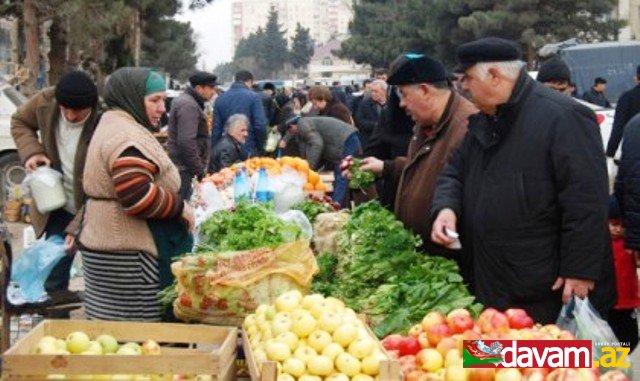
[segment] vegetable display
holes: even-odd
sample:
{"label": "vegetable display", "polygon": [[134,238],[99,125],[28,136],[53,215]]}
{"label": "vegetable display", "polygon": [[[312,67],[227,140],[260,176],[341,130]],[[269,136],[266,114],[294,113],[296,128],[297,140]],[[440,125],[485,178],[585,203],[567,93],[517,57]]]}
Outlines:
{"label": "vegetable display", "polygon": [[364,171],[361,169],[362,161],[361,159],[354,158],[350,167],[351,177],[349,184],[349,189],[358,189],[363,190],[367,188],[375,182],[375,174],[369,171]]}
{"label": "vegetable display", "polygon": [[352,308],[369,316],[375,333],[380,337],[392,332],[406,332],[414,322],[421,320],[424,311],[436,309],[444,313],[460,308],[470,308],[477,314],[482,306],[473,303],[474,299],[466,288],[454,262],[443,258],[423,254],[416,249],[420,244],[420,239],[409,232],[393,214],[376,202],[369,202],[355,208],[350,219],[341,230],[337,238],[338,250],[334,253],[323,253],[318,258],[320,272],[313,284],[314,291],[341,298]]}

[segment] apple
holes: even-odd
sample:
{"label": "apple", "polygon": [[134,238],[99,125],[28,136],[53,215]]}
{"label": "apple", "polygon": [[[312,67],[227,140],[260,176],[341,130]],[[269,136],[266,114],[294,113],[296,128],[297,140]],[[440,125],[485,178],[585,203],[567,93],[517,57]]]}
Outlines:
{"label": "apple", "polygon": [[361,365],[360,361],[349,353],[341,353],[335,360],[336,367],[339,371],[348,376],[352,377],[360,373],[361,369]]}
{"label": "apple", "polygon": [[444,359],[444,363],[447,367],[455,364],[462,363],[462,357],[461,352],[457,349],[451,349],[445,354]]}
{"label": "apple", "polygon": [[270,327],[273,335],[277,336],[280,334],[291,330],[293,323],[292,319],[290,317],[282,316],[276,316],[272,322]]}
{"label": "apple", "polygon": [[628,381],[629,379],[624,373],[618,370],[613,370],[615,371],[609,371],[604,374],[600,379],[600,380],[605,381]]}
{"label": "apple", "polygon": [[347,376],[343,374],[339,373],[335,373],[329,376],[330,377],[325,378],[325,381],[350,381],[350,378]]}
{"label": "apple", "polygon": [[443,313],[436,311],[426,314],[421,323],[424,331],[425,331],[430,327],[434,325],[445,324],[446,324],[446,317]]}
{"label": "apple", "polygon": [[312,348],[307,346],[302,346],[297,348],[294,352],[294,357],[295,357],[301,360],[306,364],[310,358],[317,356],[317,352]]}
{"label": "apple", "polygon": [[331,308],[330,304],[324,300],[311,306],[309,310],[312,315],[315,319],[319,319],[322,314],[322,313],[332,311]]}
{"label": "apple", "polygon": [[372,376],[378,376],[380,369],[380,359],[375,355],[369,355],[361,360],[361,371],[365,374]]}
{"label": "apple", "polygon": [[544,381],[549,373],[549,369],[528,368],[526,369],[522,369],[522,372],[524,380],[529,381]]}
{"label": "apple", "polygon": [[328,345],[332,343],[332,336],[328,332],[321,330],[315,330],[309,335],[307,339],[308,345],[319,353],[321,353]]}
{"label": "apple", "polygon": [[527,313],[524,309],[513,308],[505,310],[505,314],[507,317],[509,322],[509,326],[515,329],[532,328],[534,324],[533,320]]}
{"label": "apple", "polygon": [[354,324],[348,323],[344,323],[336,329],[333,334],[333,341],[341,345],[346,349],[352,342],[358,338],[358,328]]}
{"label": "apple", "polygon": [[496,373],[496,369],[488,368],[474,368],[470,370],[469,377],[469,381],[492,381],[494,378]]}
{"label": "apple", "polygon": [[443,357],[452,349],[457,349],[458,347],[458,343],[456,339],[452,337],[445,337],[437,344],[436,349],[440,352]]}
{"label": "apple", "polygon": [[298,381],[322,381],[322,379],[321,377],[305,374],[298,378]]}
{"label": "apple", "polygon": [[329,358],[325,356],[319,355],[310,358],[307,362],[307,367],[309,371],[312,375],[323,376],[327,376],[331,374],[334,370],[333,361]]}
{"label": "apple", "polygon": [[327,332],[331,334],[342,324],[342,319],[340,315],[336,312],[332,311],[324,311],[320,316],[318,320],[318,328]]}
{"label": "apple", "polygon": [[491,316],[490,320],[491,330],[490,332],[503,333],[507,333],[509,330],[509,322],[507,317],[504,313],[496,312]]}
{"label": "apple", "polygon": [[102,347],[99,342],[95,341],[91,341],[88,349],[84,352],[82,352],[83,354],[102,355],[103,351]]}
{"label": "apple", "polygon": [[306,369],[306,363],[301,360],[295,357],[290,357],[285,360],[283,364],[283,372],[287,373],[295,377],[300,377],[305,373]]}
{"label": "apple", "polygon": [[431,326],[426,330],[430,346],[435,348],[441,340],[446,337],[451,336],[452,332],[447,324],[439,324]]}
{"label": "apple", "polygon": [[424,331],[422,325],[420,324],[416,324],[409,329],[408,335],[416,338]]}
{"label": "apple", "polygon": [[491,318],[494,314],[499,312],[496,309],[492,308],[487,308],[481,312],[477,319],[476,323],[482,333],[489,333],[491,330],[491,321],[490,323]]}
{"label": "apple", "polygon": [[267,342],[266,349],[267,356],[270,360],[277,361],[283,361],[290,357],[291,357],[291,350],[289,345],[285,343],[274,340]]}
{"label": "apple", "polygon": [[510,368],[506,369],[499,369],[495,374],[495,376],[494,380],[497,381],[519,381],[523,379],[522,375],[518,369]]}
{"label": "apple", "polygon": [[149,339],[144,342],[141,346],[141,350],[143,355],[159,355],[161,354],[161,350],[160,346],[156,341]]}
{"label": "apple", "polygon": [[129,342],[125,344],[121,347],[126,347],[130,348],[136,352],[136,354],[140,355],[142,354],[142,350],[139,344],[133,342]]}
{"label": "apple", "polygon": [[301,303],[302,308],[307,309],[305,310],[310,310],[312,306],[322,302],[325,301],[325,297],[321,294],[312,294],[306,295],[302,298]]}
{"label": "apple", "polygon": [[568,331],[564,330],[562,330],[560,334],[558,336],[558,340],[576,340],[576,336],[572,333]]}
{"label": "apple", "polygon": [[56,347],[60,350],[66,350],[66,340],[62,339],[56,339],[55,344]]}
{"label": "apple", "polygon": [[375,346],[374,342],[371,338],[367,337],[360,337],[349,344],[348,351],[349,353],[358,359],[362,359],[372,353]]}
{"label": "apple", "polygon": [[464,368],[463,368],[462,364],[452,365],[447,367],[445,373],[445,381],[467,381],[469,377],[469,370]]}
{"label": "apple", "polygon": [[114,353],[118,350],[119,346],[117,341],[113,336],[104,334],[98,336],[95,341],[99,343],[101,346],[103,354],[104,353]]}
{"label": "apple", "polygon": [[305,338],[311,334],[317,327],[317,323],[314,317],[308,312],[302,312],[296,316],[294,316],[291,329],[299,338]]}
{"label": "apple", "polygon": [[438,350],[431,348],[427,348],[421,350],[416,356],[416,364],[418,368],[424,371],[431,372],[435,372],[443,367],[444,363],[444,359]]}
{"label": "apple", "polygon": [[91,341],[89,337],[86,333],[80,331],[76,331],[71,333],[67,336],[66,341],[67,350],[71,353],[80,353],[86,351],[89,347]]}
{"label": "apple", "polygon": [[422,349],[426,348],[430,347],[430,346],[427,333],[425,332],[421,332],[417,339]]}
{"label": "apple", "polygon": [[382,346],[388,351],[399,350],[399,347],[401,342],[403,338],[403,336],[397,334],[393,334],[384,338],[381,342]]}
{"label": "apple", "polygon": [[59,348],[57,347],[55,342],[46,341],[44,342],[40,342],[35,349],[35,354],[40,354],[47,355],[56,354],[59,350]]}
{"label": "apple", "polygon": [[300,302],[302,301],[303,297],[301,293],[297,290],[292,290],[284,293],[277,297],[275,301],[275,307],[278,312],[288,312],[292,311],[300,306]]}
{"label": "apple", "polygon": [[416,338],[410,337],[404,337],[401,342],[399,348],[400,356],[413,355],[417,354],[422,348]]}
{"label": "apple", "polygon": [[256,364],[260,365],[264,362],[268,361],[268,357],[265,350],[261,349],[254,349],[253,352],[253,357]]}
{"label": "apple", "polygon": [[358,374],[351,378],[352,381],[374,381],[375,379],[369,375],[363,374]]}
{"label": "apple", "polygon": [[134,348],[130,346],[122,346],[117,350],[116,355],[123,355],[136,356],[141,354]]}
{"label": "apple", "polygon": [[328,357],[334,361],[339,354],[344,352],[344,348],[340,345],[332,342],[324,348],[321,354],[324,356]]}
{"label": "apple", "polygon": [[474,325],[473,320],[468,310],[463,309],[457,309],[450,312],[447,316],[447,324],[450,329],[453,333],[462,333],[467,330],[473,329]]}
{"label": "apple", "polygon": [[413,355],[406,355],[408,356],[403,356],[398,359],[398,360],[403,371],[403,374],[406,374],[410,372],[416,368],[416,357]]}
{"label": "apple", "polygon": [[292,352],[293,351],[298,347],[298,338],[294,333],[290,332],[287,331],[282,333],[275,337],[275,341],[287,344]]}
{"label": "apple", "polygon": [[282,373],[284,374],[279,374],[276,379],[276,381],[296,381],[295,377],[286,373]]}
{"label": "apple", "polygon": [[345,303],[341,300],[337,298],[333,297],[328,297],[324,300],[328,303],[332,310],[339,313],[345,310]]}

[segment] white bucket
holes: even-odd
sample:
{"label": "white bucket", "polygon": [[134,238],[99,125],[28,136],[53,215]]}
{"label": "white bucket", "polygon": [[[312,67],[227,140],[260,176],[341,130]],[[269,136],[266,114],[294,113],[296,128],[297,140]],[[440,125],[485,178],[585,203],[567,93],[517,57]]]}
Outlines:
{"label": "white bucket", "polygon": [[63,207],[66,203],[66,198],[63,185],[61,173],[46,166],[42,166],[27,175],[25,182],[29,187],[37,209],[41,213],[47,213]]}

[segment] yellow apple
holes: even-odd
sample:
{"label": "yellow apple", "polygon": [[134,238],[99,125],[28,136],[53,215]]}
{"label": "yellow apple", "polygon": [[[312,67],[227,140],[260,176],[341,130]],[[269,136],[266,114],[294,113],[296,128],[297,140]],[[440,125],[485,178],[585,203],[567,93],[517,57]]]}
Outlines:
{"label": "yellow apple", "polygon": [[369,375],[361,374],[359,374],[351,378],[352,381],[374,381],[374,378]]}
{"label": "yellow apple", "polygon": [[306,369],[306,363],[301,360],[295,357],[290,357],[284,361],[283,366],[283,372],[295,377],[300,377],[305,373]]}
{"label": "yellow apple", "polygon": [[317,323],[313,316],[308,312],[303,312],[293,318],[292,331],[300,338],[305,338],[311,334],[317,327]]}
{"label": "yellow apple", "polygon": [[267,342],[266,349],[267,356],[270,360],[279,361],[283,361],[290,357],[291,357],[291,350],[289,345],[285,343],[281,342],[273,341]]}
{"label": "yellow apple", "polygon": [[321,377],[305,374],[298,378],[298,381],[322,381],[322,379]]}
{"label": "yellow apple", "polygon": [[358,329],[355,325],[350,323],[346,323],[338,327],[333,333],[333,341],[341,345],[346,348],[358,337]]}
{"label": "yellow apple", "polygon": [[463,368],[462,363],[458,364],[452,365],[446,367],[445,377],[445,381],[467,381],[470,376],[470,370]]}
{"label": "yellow apple", "polygon": [[325,378],[325,381],[350,381],[350,378],[347,376],[341,373],[335,373],[329,376],[330,377]]}
{"label": "yellow apple", "polygon": [[324,300],[321,301],[311,306],[309,310],[314,318],[319,319],[322,314],[322,313],[331,311],[331,309],[330,304],[329,304]]}
{"label": "yellow apple", "polygon": [[335,363],[338,370],[347,376],[352,377],[360,373],[361,369],[361,365],[360,361],[349,353],[342,353],[336,357]]}
{"label": "yellow apple", "polygon": [[310,358],[317,356],[317,352],[312,348],[307,346],[303,346],[297,348],[294,353],[294,357],[295,357],[301,360],[306,364]]}
{"label": "yellow apple", "polygon": [[295,378],[292,376],[286,373],[282,373],[284,374],[279,374],[277,377],[277,381],[295,381]]}
{"label": "yellow apple", "polygon": [[268,361],[268,357],[265,350],[261,349],[256,349],[254,350],[253,351],[253,356],[255,363],[259,365],[263,363],[264,362]]}
{"label": "yellow apple", "polygon": [[288,312],[292,311],[300,306],[300,302],[302,301],[302,295],[298,290],[293,290],[284,293],[277,297],[275,303],[276,310],[279,312]]}
{"label": "yellow apple", "polygon": [[334,311],[338,312],[342,312],[345,308],[345,303],[341,300],[334,297],[327,297],[325,300],[331,307]]}
{"label": "yellow apple", "polygon": [[431,348],[426,348],[418,352],[416,356],[416,363],[419,368],[424,371],[429,372],[435,372],[442,368],[444,364],[444,360],[442,356],[438,350]]}
{"label": "yellow apple", "polygon": [[333,333],[342,323],[341,316],[337,313],[333,311],[324,311],[320,316],[318,320],[318,325],[319,329],[323,330],[329,333]]}
{"label": "yellow apple", "polygon": [[277,336],[275,337],[275,341],[284,343],[288,345],[291,351],[293,351],[297,348],[298,344],[298,339],[296,335],[292,332],[284,332]]}
{"label": "yellow apple", "polygon": [[344,352],[344,350],[342,346],[336,343],[331,343],[325,347],[322,352],[322,355],[331,358],[333,362],[339,354]]}
{"label": "yellow apple", "polygon": [[112,335],[102,334],[104,335],[100,335],[96,338],[96,342],[97,342],[101,345],[103,354],[104,353],[114,353],[118,350],[119,346],[117,340]]}
{"label": "yellow apple", "polygon": [[444,363],[446,367],[453,365],[461,364],[462,362],[462,357],[458,349],[450,349],[446,354],[445,358]]}
{"label": "yellow apple", "polygon": [[142,354],[142,350],[139,344],[133,342],[129,342],[125,344],[121,347],[127,347],[133,349],[138,355]]}
{"label": "yellow apple", "polygon": [[359,359],[362,359],[367,356],[373,351],[375,344],[371,338],[367,337],[360,337],[355,340],[349,344],[348,351],[350,354]]}
{"label": "yellow apple", "polygon": [[323,376],[328,376],[334,371],[333,362],[331,359],[325,356],[320,355],[309,358],[307,362],[307,367],[309,371],[312,375]]}
{"label": "yellow apple", "polygon": [[159,355],[161,354],[161,350],[160,346],[156,341],[148,339],[141,346],[141,350],[143,355]]}
{"label": "yellow apple", "polygon": [[70,353],[80,353],[86,351],[89,347],[91,341],[89,337],[86,333],[80,331],[76,331],[69,334],[66,339],[67,349]]}
{"label": "yellow apple", "polygon": [[361,360],[362,371],[363,373],[371,376],[375,376],[379,374],[380,366],[380,360],[377,356],[373,354],[365,357]]}
{"label": "yellow apple", "polygon": [[307,339],[308,345],[319,353],[321,353],[328,345],[332,343],[332,336],[328,332],[321,330],[315,330],[309,335]]}
{"label": "yellow apple", "polygon": [[307,310],[311,310],[311,307],[316,304],[323,302],[325,299],[323,295],[319,294],[311,294],[303,297],[301,303],[302,308],[306,309]]}

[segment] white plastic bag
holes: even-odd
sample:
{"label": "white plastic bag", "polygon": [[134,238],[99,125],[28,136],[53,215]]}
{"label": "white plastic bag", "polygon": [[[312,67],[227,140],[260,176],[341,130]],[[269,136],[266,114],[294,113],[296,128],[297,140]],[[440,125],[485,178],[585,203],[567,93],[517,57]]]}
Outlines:
{"label": "white plastic bag", "polygon": [[306,239],[311,239],[313,235],[313,229],[311,224],[308,219],[304,213],[298,210],[290,210],[278,215],[280,219],[286,222],[291,222],[297,224],[301,228],[304,235]]}

